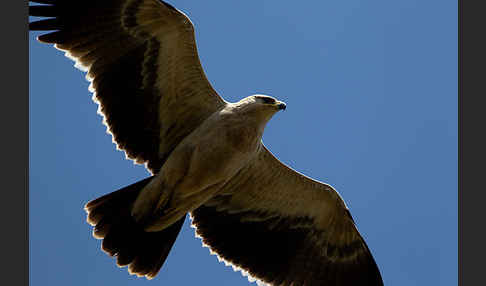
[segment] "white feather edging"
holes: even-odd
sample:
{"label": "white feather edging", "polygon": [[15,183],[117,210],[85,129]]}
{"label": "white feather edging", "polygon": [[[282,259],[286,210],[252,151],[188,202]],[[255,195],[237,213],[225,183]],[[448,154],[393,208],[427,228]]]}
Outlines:
{"label": "white feather edging", "polygon": [[240,272],[242,276],[246,277],[250,283],[255,283],[259,286],[271,286],[271,285],[264,282],[255,277],[250,274],[245,270],[235,265],[221,257],[215,252],[212,250],[210,246],[204,243],[202,236],[200,236],[197,232],[197,228],[193,223],[193,217],[191,213],[190,216],[191,223],[190,227],[194,229],[195,237],[201,240],[202,246],[208,249],[211,255],[215,255],[219,262],[223,262],[226,266],[231,266],[233,270],[233,271],[237,272],[239,271]]}

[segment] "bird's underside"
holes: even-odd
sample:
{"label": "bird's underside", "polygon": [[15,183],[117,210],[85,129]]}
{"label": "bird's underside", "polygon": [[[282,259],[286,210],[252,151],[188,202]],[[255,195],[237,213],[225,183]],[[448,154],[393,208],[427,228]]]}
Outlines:
{"label": "bird's underside", "polygon": [[368,247],[358,231],[349,211],[338,193],[330,186],[307,177],[282,164],[260,141],[264,128],[269,119],[286,105],[271,97],[260,95],[250,96],[236,103],[228,103],[219,96],[208,81],[199,62],[192,23],[183,13],[163,1],[155,0],[31,0],[44,5],[29,6],[30,16],[49,17],[29,24],[30,30],[51,31],[38,37],[39,41],[53,44],[76,62],[76,66],[85,71],[106,126],[114,141],[130,160],[145,164],[153,176],[89,202],[85,207],[95,238],[103,239],[102,247],[109,255],[116,256],[118,266],[128,266],[128,272],[151,279],[158,274],[181,228],[187,213],[191,216],[193,226],[205,245],[222,260],[250,277],[271,285],[383,285],[379,270]]}

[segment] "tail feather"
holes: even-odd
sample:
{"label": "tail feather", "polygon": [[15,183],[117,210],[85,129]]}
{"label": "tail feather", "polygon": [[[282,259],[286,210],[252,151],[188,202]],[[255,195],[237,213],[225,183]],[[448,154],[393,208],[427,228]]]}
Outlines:
{"label": "tail feather", "polygon": [[161,231],[157,232],[145,232],[142,225],[136,223],[130,213],[133,204],[142,188],[149,183],[152,177],[150,177],[119,190],[96,199],[86,204],[85,209],[87,213],[87,222],[93,226],[93,236],[98,239],[103,239],[102,248],[108,255],[117,257],[117,264],[119,267],[128,266],[129,273],[139,276],[146,276],[149,280],[156,276],[166,259],[180,231],[185,219],[185,216],[172,225]]}

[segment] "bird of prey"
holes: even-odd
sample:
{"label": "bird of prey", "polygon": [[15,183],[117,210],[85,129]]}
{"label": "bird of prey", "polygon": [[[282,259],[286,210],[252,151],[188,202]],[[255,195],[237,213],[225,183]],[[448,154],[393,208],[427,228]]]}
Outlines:
{"label": "bird of prey", "polygon": [[159,272],[183,224],[186,215],[190,214],[197,236],[222,260],[263,283],[270,285],[342,285],[383,285],[379,270],[347,207],[338,193],[331,186],[300,174],[279,161],[263,144],[261,139],[266,125],[273,115],[286,107],[285,103],[264,95],[252,95],[232,104],[221,98],[209,83],[200,64],[195,41],[194,27],[188,17],[168,3],[157,0],[36,0],[30,1],[48,5],[34,5],[29,7],[30,16],[50,17],[29,24],[30,30],[52,31],[37,37],[40,42],[53,44],[76,62],[76,66],[86,72],[90,87],[107,127],[118,147],[137,163],[144,163],[153,176],[86,203],[87,222],[94,226],[93,235],[102,240],[102,249],[115,258],[118,266],[127,266],[130,273],[152,279]]}

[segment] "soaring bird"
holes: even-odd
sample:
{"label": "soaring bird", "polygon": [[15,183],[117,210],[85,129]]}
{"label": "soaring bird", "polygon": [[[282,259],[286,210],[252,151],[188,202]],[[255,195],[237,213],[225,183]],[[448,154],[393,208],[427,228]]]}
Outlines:
{"label": "soaring bird", "polygon": [[94,226],[93,235],[102,241],[102,249],[115,258],[118,266],[127,266],[130,273],[151,279],[159,273],[189,212],[198,237],[222,260],[267,285],[362,285],[383,285],[379,270],[344,201],[333,187],[300,174],[278,160],[264,145],[261,139],[266,125],[275,113],[286,108],[286,104],[266,95],[252,95],[232,104],[218,95],[206,78],[198,57],[193,24],[187,16],[169,4],[159,0],[34,0],[41,4],[28,7],[31,16],[50,17],[29,23],[30,30],[52,31],[37,37],[40,42],[53,44],[76,62],[76,66],[84,71],[107,127],[119,149],[123,150],[128,158],[145,165],[152,176],[85,204],[88,223]]}

